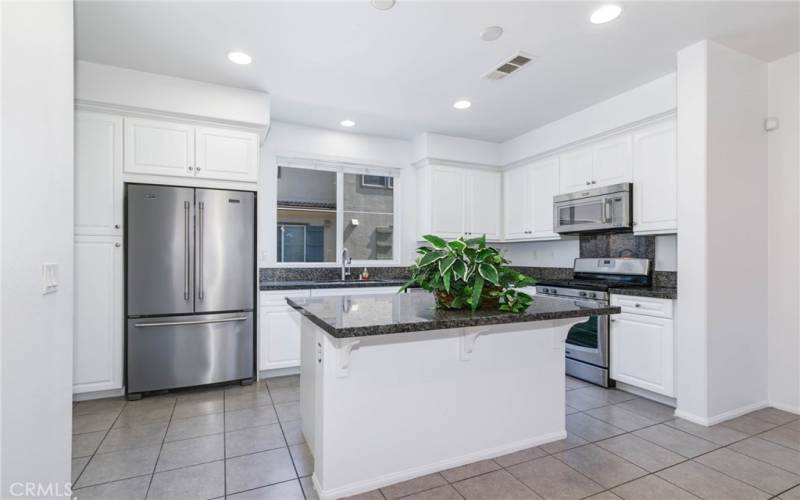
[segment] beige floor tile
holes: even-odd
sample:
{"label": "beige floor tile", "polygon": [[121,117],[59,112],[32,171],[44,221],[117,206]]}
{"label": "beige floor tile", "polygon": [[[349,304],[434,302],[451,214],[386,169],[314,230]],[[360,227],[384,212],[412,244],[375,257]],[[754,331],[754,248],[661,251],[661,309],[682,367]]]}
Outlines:
{"label": "beige floor tile", "polygon": [[388,486],[381,489],[382,494],[389,500],[391,500],[437,487],[442,486],[448,483],[441,474],[434,473]]}
{"label": "beige floor tile", "polygon": [[156,472],[160,472],[194,465],[221,460],[225,458],[224,447],[224,439],[223,434],[212,435],[164,443],[156,468]]}
{"label": "beige floor tile", "polygon": [[674,418],[674,408],[646,399],[641,398],[623,402],[618,404],[619,407],[626,410],[655,421],[663,422]]}
{"label": "beige floor tile", "polygon": [[800,500],[800,485],[794,488],[781,494],[779,497],[782,500]]}
{"label": "beige floor tile", "polygon": [[800,476],[752,458],[729,449],[725,448],[698,457],[694,460],[700,463],[732,477],[736,478],[764,491],[776,495],[800,483]]}
{"label": "beige floor tile", "polygon": [[639,430],[634,432],[635,435],[681,455],[685,457],[691,458],[713,450],[720,447],[718,445],[661,423],[660,425]]}
{"label": "beige floor tile", "polygon": [[408,496],[403,498],[403,500],[462,500],[461,496],[450,484]]}
{"label": "beige floor tile", "polygon": [[555,457],[596,482],[605,488],[610,488],[648,474],[645,470],[595,445],[588,445],[563,452],[555,456]]}
{"label": "beige floor tile", "polygon": [[698,497],[654,475],[650,475],[618,487],[613,490],[614,493],[625,500],[696,500]]}
{"label": "beige floor tile", "polygon": [[227,459],[226,464],[226,478],[225,482],[228,494],[249,490],[297,478],[296,473],[288,449],[284,448],[278,449]]}
{"label": "beige floor tile", "polygon": [[547,453],[553,454],[556,453],[579,446],[587,444],[588,441],[574,434],[569,434],[565,439],[541,445],[540,448]]}
{"label": "beige floor tile", "polygon": [[226,496],[227,500],[305,500],[305,498],[299,480],[292,480],[235,494]]}
{"label": "beige floor tile", "polygon": [[147,496],[147,500],[171,500],[184,498],[205,499],[216,498],[225,495],[225,474],[224,461],[220,461],[154,474]]}
{"label": "beige floor tile", "polygon": [[501,467],[508,467],[520,463],[545,456],[546,452],[539,447],[533,447],[509,454],[498,457],[494,459]]}
{"label": "beige floor tile", "polygon": [[756,437],[754,437],[732,444],[731,448],[738,452],[770,464],[796,474],[800,475],[800,452]]}
{"label": "beige floor tile", "polygon": [[776,427],[778,425],[754,417],[745,415],[740,417],[723,422],[720,425],[730,428],[749,435],[753,435],[761,433]]}
{"label": "beige floor tile", "polygon": [[596,443],[600,447],[613,453],[650,472],[654,472],[669,467],[686,460],[686,458],[671,451],[631,434],[626,434]]}
{"label": "beige floor tile", "polygon": [[626,410],[617,406],[608,406],[594,409],[584,412],[591,416],[629,432],[657,424],[658,421],[647,418]]}
{"label": "beige floor tile", "polygon": [[706,427],[678,418],[667,422],[665,424],[719,445],[726,446],[734,442],[746,439],[748,435],[730,428],[721,425],[717,425]]}
{"label": "beige floor tile", "polygon": [[752,500],[769,499],[770,495],[749,485],[696,462],[688,461],[660,472],[658,476],[702,498],[709,500]]}
{"label": "beige floor tile", "polygon": [[151,480],[150,475],[149,475],[107,483],[75,490],[73,490],[73,497],[82,500],[144,500]]}
{"label": "beige floor tile", "polygon": [[566,427],[568,434],[575,434],[584,439],[590,442],[607,439],[616,435],[622,434],[626,431],[612,425],[580,412],[579,414],[569,415],[565,417],[566,421]]}
{"label": "beige floor tile", "polygon": [[800,419],[800,415],[777,409],[772,407],[768,407],[752,412],[748,415],[771,423],[781,425]]}
{"label": "beige floor tile", "polygon": [[539,500],[542,498],[505,470],[500,470],[455,483],[453,486],[466,500],[494,500],[498,499],[509,500]]}
{"label": "beige floor tile", "polygon": [[566,500],[583,498],[600,492],[604,490],[602,486],[557,459],[550,457],[542,458],[516,465],[508,469],[514,476],[541,496],[546,499]]}
{"label": "beige floor tile", "polygon": [[497,470],[501,468],[494,460],[485,460],[449,469],[441,472],[442,475],[447,481],[452,483]]}
{"label": "beige floor tile", "polygon": [[760,438],[800,451],[800,432],[787,427],[778,427],[759,435]]}

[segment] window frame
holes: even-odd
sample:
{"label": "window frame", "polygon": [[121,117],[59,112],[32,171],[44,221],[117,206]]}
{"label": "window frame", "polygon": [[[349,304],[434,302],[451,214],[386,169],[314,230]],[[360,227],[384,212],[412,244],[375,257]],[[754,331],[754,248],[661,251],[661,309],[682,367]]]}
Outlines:
{"label": "window frame", "polygon": [[269,231],[277,238],[278,215],[277,197],[277,182],[278,169],[295,168],[312,170],[331,171],[336,173],[336,260],[328,262],[279,262],[277,252],[277,241],[273,241],[272,248],[274,252],[270,265],[276,267],[297,268],[320,267],[338,268],[342,266],[342,253],[344,246],[344,174],[369,175],[382,176],[391,179],[386,183],[392,187],[382,186],[367,186],[371,187],[380,187],[393,190],[393,204],[392,259],[370,260],[360,260],[352,259],[351,267],[388,267],[399,266],[401,261],[400,250],[402,223],[400,213],[400,200],[402,188],[401,168],[377,166],[363,163],[322,161],[318,160],[303,160],[283,158],[278,156],[273,178],[274,184],[272,208],[274,228]]}

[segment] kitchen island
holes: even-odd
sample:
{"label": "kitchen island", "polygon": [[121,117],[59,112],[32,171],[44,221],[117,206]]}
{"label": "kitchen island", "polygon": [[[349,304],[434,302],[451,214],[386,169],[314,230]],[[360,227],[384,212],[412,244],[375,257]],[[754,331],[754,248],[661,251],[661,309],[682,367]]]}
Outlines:
{"label": "kitchen island", "polygon": [[538,297],[522,315],[495,311],[449,311],[436,309],[432,294],[416,293],[286,299],[302,316],[301,359],[301,408],[303,432],[314,459],[313,483],[322,500],[344,497],[449,468],[512,452],[565,438],[564,340],[569,327],[588,316],[619,313],[619,308],[597,302]]}

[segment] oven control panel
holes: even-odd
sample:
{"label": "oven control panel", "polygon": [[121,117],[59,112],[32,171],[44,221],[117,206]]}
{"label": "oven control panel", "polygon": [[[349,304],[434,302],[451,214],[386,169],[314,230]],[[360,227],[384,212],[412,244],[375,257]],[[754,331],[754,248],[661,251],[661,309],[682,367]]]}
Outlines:
{"label": "oven control panel", "polygon": [[603,291],[594,291],[552,286],[536,285],[537,295],[554,296],[592,300],[608,301],[608,293]]}

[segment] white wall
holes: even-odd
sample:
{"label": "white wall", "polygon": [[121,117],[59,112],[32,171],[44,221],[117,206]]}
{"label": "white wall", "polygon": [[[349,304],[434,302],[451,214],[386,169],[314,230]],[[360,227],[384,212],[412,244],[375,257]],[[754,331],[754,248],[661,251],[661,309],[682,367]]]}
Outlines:
{"label": "white wall", "polygon": [[765,328],[767,277],[767,211],[767,142],[762,126],[767,104],[767,76],[765,63],[712,42],[701,42],[678,52],[678,200],[681,235],[678,239],[679,305],[677,328],[677,393],[678,415],[705,424],[727,419],[765,404],[767,397],[767,341]]}
{"label": "white wall", "polygon": [[525,159],[544,154],[572,143],[636,123],[642,120],[673,111],[676,107],[675,87],[676,77],[673,73],[623,93],[585,109],[521,135],[502,144],[501,159],[503,165],[511,164]]}
{"label": "white wall", "polygon": [[501,165],[501,144],[492,142],[464,138],[432,133],[425,133],[414,138],[413,145],[413,163],[423,159],[436,160],[443,160],[463,163],[496,166]]}
{"label": "white wall", "polygon": [[[73,282],[73,22],[71,2],[3,2],[0,35],[2,39],[2,116],[2,189],[0,193],[2,222],[1,307],[3,312],[0,357],[0,423],[0,446],[3,456],[0,472],[0,498],[12,498],[9,486],[15,481],[33,481],[62,488],[70,480],[71,432]],[[44,296],[41,292],[41,266],[45,261],[59,264],[60,289],[57,293]]]}
{"label": "white wall", "polygon": [[273,122],[266,140],[261,149],[261,166],[259,176],[259,235],[259,266],[274,266],[276,262],[276,215],[275,211],[277,163],[276,157],[300,158],[354,163],[403,169],[395,187],[400,197],[400,213],[396,214],[397,220],[396,224],[400,226],[400,262],[404,265],[413,262],[415,255],[414,250],[416,246],[415,171],[411,165],[412,143],[408,141],[335,131],[285,123]]}
{"label": "white wall", "polygon": [[779,119],[780,124],[778,129],[768,133],[769,183],[768,225],[769,285],[767,289],[768,299],[768,330],[769,400],[771,405],[784,409],[800,413],[800,177],[800,54],[797,53],[768,64],[768,115]]}
{"label": "white wall", "polygon": [[270,96],[262,92],[224,86],[84,61],[76,61],[76,98],[87,103],[101,103],[177,114],[189,117],[199,117],[263,127],[269,124]]}

